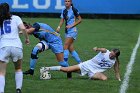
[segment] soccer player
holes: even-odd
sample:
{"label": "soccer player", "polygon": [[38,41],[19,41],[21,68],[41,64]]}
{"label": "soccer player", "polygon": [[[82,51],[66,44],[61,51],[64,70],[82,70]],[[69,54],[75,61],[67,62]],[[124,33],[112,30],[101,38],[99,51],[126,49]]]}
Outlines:
{"label": "soccer player", "polygon": [[67,61],[68,61],[69,52],[70,52],[72,56],[76,61],[76,62],[80,63],[81,62],[81,58],[80,60],[78,53],[75,51],[74,46],[74,40],[76,40],[77,34],[78,32],[76,27],[80,22],[81,24],[81,20],[82,20],[80,15],[77,9],[73,6],[72,1],[73,0],[65,0],[65,7],[62,11],[61,15],[61,19],[59,25],[56,30],[58,33],[60,30],[60,29],[64,22],[65,20],[65,36],[64,51],[64,60]]}
{"label": "soccer player", "polygon": [[88,75],[90,79],[106,80],[107,80],[107,76],[106,76],[101,72],[103,72],[109,68],[111,68],[114,64],[115,75],[118,80],[121,81],[119,71],[119,60],[118,56],[120,55],[120,50],[118,49],[113,49],[110,51],[104,48],[98,48],[96,47],[92,49],[95,51],[99,51],[99,52],[96,56],[91,59],[77,65],[72,66],[68,67],[55,66],[49,67],[41,67],[45,70],[43,71],[52,70],[67,72],[80,72],[82,76],[87,74]]}
{"label": "soccer player", "polygon": [[55,53],[57,60],[62,67],[67,67],[69,66],[67,62],[64,61],[63,52],[63,46],[61,38],[59,35],[59,33],[55,32],[48,24],[42,23],[37,22],[32,25],[32,26],[28,24],[25,21],[24,24],[28,31],[27,32],[28,34],[32,34],[41,41],[33,48],[31,55],[30,62],[30,69],[24,72],[25,75],[33,75],[34,73],[35,66],[37,62],[38,57],[38,53],[40,53],[46,50],[51,49],[53,53]]}
{"label": "soccer player", "polygon": [[22,84],[23,80],[22,65],[23,52],[22,51],[22,45],[21,41],[19,37],[19,29],[23,31],[24,34],[26,39],[25,38],[25,43],[28,44],[29,44],[29,40],[28,35],[26,32],[25,26],[24,26],[22,21],[20,17],[11,14],[10,11],[9,5],[6,3],[1,3],[0,6],[0,93],[4,93],[5,84],[5,80],[6,68],[10,58],[11,58],[14,64],[15,68],[15,75],[16,89],[16,93],[21,93]]}

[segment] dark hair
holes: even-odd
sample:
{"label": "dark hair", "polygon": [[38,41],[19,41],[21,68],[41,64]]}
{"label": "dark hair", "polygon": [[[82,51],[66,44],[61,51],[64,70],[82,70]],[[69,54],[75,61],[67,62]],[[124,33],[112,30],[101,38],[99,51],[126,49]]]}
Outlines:
{"label": "dark hair", "polygon": [[10,9],[8,3],[1,3],[0,6],[0,27],[4,26],[3,25],[3,21],[9,19],[11,19]]}
{"label": "dark hair", "polygon": [[23,23],[26,29],[29,29],[32,25],[30,23],[24,22]]}
{"label": "dark hair", "polygon": [[74,7],[73,3],[72,2],[71,6]]}
{"label": "dark hair", "polygon": [[120,50],[118,48],[115,48],[111,50],[116,54],[116,56],[117,58],[120,54]]}

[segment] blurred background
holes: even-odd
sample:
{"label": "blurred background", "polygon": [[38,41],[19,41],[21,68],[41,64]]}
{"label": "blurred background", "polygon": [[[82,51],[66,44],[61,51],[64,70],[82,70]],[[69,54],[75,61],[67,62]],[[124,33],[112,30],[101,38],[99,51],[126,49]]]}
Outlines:
{"label": "blurred background", "polygon": [[[82,17],[87,18],[112,18],[127,19],[131,18],[135,19],[139,19],[140,17],[140,0],[73,0],[73,3],[74,5],[79,11],[82,16]],[[10,4],[11,6],[11,10],[12,12],[21,16],[34,17],[59,17],[62,9],[64,6],[64,0],[0,0],[0,4],[2,2],[6,2]]]}

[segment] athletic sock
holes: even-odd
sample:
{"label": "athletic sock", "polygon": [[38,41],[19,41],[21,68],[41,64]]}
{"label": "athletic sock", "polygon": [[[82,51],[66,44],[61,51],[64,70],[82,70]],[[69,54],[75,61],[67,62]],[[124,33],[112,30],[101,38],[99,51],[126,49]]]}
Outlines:
{"label": "athletic sock", "polygon": [[21,89],[22,88],[23,76],[23,72],[21,71],[19,72],[15,72],[15,79],[16,85],[16,89]]}
{"label": "athletic sock", "polygon": [[36,63],[37,63],[37,59],[32,59],[31,57],[30,62],[30,69],[34,70]]}
{"label": "athletic sock", "polygon": [[59,64],[60,66],[64,67],[68,67],[69,66],[68,62],[64,61],[60,61]]}
{"label": "athletic sock", "polygon": [[0,76],[0,93],[4,93],[5,81],[5,76],[1,75]]}
{"label": "athletic sock", "polygon": [[68,62],[69,50],[64,50],[64,61]]}
{"label": "athletic sock", "polygon": [[71,52],[72,57],[76,60],[77,63],[80,63],[81,61],[81,60],[77,52],[75,50]]}
{"label": "athletic sock", "polygon": [[54,66],[50,67],[46,67],[46,69],[53,71],[60,71],[61,66]]}

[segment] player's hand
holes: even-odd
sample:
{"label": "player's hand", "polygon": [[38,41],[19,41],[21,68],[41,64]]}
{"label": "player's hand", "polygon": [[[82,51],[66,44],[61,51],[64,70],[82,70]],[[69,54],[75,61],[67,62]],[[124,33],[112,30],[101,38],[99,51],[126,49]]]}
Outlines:
{"label": "player's hand", "polygon": [[94,47],[93,50],[96,51],[97,51],[97,47]]}
{"label": "player's hand", "polygon": [[121,81],[120,77],[118,80],[119,81]]}
{"label": "player's hand", "polygon": [[66,28],[68,29],[74,27],[71,25],[67,25]]}
{"label": "player's hand", "polygon": [[28,46],[30,44],[30,40],[28,39],[26,39],[25,42]]}
{"label": "player's hand", "polygon": [[56,30],[56,31],[58,34],[60,30],[60,26],[58,26]]}

